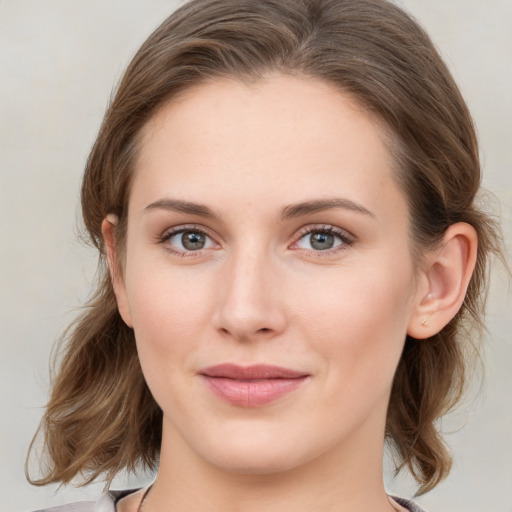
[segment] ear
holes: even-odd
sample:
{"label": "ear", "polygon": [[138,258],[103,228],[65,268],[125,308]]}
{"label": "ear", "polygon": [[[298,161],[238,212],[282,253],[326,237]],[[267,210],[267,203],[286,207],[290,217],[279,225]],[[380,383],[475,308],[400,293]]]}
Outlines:
{"label": "ear", "polygon": [[452,320],[462,306],[466,293],[476,263],[478,239],[475,229],[467,223],[457,223],[450,226],[446,231],[440,246],[427,255],[427,263],[421,273],[416,306],[409,323],[407,333],[415,339],[426,339],[438,333]]}
{"label": "ear", "polygon": [[102,222],[101,228],[106,250],[107,259],[111,280],[116,298],[118,309],[121,316],[124,321],[129,327],[133,328],[124,279],[116,247],[116,229],[118,222],[117,216],[113,214],[108,214]]}

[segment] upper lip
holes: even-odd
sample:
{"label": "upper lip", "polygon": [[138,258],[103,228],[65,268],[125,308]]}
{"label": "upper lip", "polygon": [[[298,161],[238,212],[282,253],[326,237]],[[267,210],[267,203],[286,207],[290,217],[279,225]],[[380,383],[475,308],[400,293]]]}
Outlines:
{"label": "upper lip", "polygon": [[207,377],[226,378],[238,380],[280,379],[291,379],[305,377],[309,375],[307,373],[298,371],[291,369],[272,365],[260,364],[247,366],[243,366],[231,363],[225,363],[201,369],[198,373]]}

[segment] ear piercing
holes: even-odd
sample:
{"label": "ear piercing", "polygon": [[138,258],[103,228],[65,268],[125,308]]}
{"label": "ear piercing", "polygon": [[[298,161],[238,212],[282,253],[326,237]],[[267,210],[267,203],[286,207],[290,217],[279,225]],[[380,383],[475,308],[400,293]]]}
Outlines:
{"label": "ear piercing", "polygon": [[424,327],[428,327],[429,325],[428,321],[426,319],[422,321],[421,325]]}

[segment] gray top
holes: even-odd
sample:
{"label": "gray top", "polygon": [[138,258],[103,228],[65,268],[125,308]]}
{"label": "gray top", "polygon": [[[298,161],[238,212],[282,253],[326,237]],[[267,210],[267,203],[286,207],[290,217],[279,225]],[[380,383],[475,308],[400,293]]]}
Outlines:
{"label": "gray top", "polygon": [[[116,502],[123,497],[137,490],[136,488],[132,490],[116,491],[108,491],[101,496],[97,501],[78,502],[40,510],[34,512],[116,512]],[[414,503],[406,499],[392,496],[392,498],[399,504],[407,509],[411,512],[426,512]]]}

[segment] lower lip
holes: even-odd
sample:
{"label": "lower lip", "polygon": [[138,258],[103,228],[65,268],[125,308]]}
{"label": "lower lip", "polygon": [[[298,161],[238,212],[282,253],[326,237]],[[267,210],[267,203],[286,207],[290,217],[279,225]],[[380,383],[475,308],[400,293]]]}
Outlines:
{"label": "lower lip", "polygon": [[272,379],[250,380],[239,380],[227,378],[202,376],[214,394],[226,401],[234,405],[244,407],[256,407],[265,405],[275,401],[295,390],[303,384],[307,377],[303,377],[288,379],[284,378]]}

